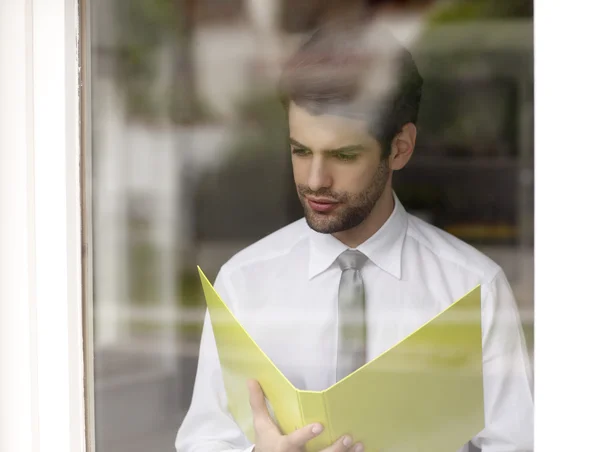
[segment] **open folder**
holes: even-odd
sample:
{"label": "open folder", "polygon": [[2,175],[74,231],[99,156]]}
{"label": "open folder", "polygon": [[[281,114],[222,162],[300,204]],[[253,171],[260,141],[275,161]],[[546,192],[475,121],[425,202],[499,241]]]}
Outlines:
{"label": "open folder", "polygon": [[254,442],[253,422],[247,386],[247,379],[255,379],[260,383],[273,415],[283,434],[287,434],[308,424],[319,422],[325,427],[324,431],[305,446],[308,452],[317,452],[329,446],[344,434],[350,434],[355,442],[363,442],[366,452],[383,451],[399,451],[454,452],[484,429],[482,361],[481,308],[480,285],[475,288],[400,342],[324,391],[308,391],[295,388],[256,343],[239,322],[198,266],[216,342],[230,412],[249,440]]}

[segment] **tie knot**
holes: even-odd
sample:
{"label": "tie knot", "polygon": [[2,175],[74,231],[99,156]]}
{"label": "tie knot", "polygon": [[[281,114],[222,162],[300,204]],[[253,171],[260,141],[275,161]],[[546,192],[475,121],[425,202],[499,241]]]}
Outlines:
{"label": "tie knot", "polygon": [[342,270],[353,269],[359,269],[365,264],[367,260],[367,256],[359,251],[355,250],[347,250],[339,256],[337,260]]}

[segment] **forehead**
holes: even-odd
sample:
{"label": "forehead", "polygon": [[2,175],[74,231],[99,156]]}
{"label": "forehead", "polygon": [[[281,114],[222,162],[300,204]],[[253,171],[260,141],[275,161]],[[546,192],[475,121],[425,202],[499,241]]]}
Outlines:
{"label": "forehead", "polygon": [[338,148],[344,146],[360,144],[366,147],[376,147],[378,143],[368,130],[368,123],[364,120],[356,119],[336,114],[326,114],[314,115],[292,102],[290,104],[288,116],[289,120],[290,135],[293,139],[314,150],[325,150]]}

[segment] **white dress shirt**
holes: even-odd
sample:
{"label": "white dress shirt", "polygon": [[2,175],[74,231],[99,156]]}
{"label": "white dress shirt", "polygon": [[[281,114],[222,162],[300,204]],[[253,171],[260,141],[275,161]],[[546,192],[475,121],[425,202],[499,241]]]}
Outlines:
{"label": "white dress shirt", "polygon": [[[485,420],[485,429],[471,441],[485,452],[533,451],[533,406],[531,370],[517,306],[503,270],[480,252],[456,238],[406,212],[395,196],[395,207],[391,216],[378,232],[357,248],[369,258],[362,270],[365,289],[368,332],[367,345],[368,360],[373,359],[421,326],[476,286],[481,283]],[[214,284],[215,288],[258,344],[297,389],[322,391],[336,382],[337,294],[341,271],[335,260],[347,247],[331,235],[316,233],[301,219],[273,233],[238,253],[223,265]],[[208,310],[200,346],[197,374],[191,405],[178,433],[176,447],[178,452],[251,451],[253,446],[239,428],[227,410],[226,396]],[[468,443],[460,451],[468,451]]]}

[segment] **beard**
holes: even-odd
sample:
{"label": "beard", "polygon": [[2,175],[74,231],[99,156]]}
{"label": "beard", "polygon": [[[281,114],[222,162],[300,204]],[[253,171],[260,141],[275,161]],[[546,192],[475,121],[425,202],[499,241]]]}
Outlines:
{"label": "beard", "polygon": [[[389,177],[390,171],[388,161],[383,159],[378,167],[376,172],[367,189],[359,193],[335,192],[325,188],[317,191],[312,191],[307,185],[297,184],[298,195],[303,208],[306,220],[310,228],[320,233],[331,234],[348,230],[357,227],[369,216],[384,190]],[[323,197],[333,200],[339,203],[333,211],[325,213],[314,211],[307,202],[306,196]]]}

